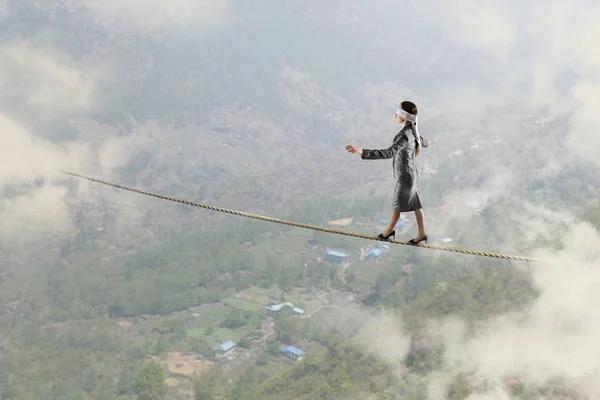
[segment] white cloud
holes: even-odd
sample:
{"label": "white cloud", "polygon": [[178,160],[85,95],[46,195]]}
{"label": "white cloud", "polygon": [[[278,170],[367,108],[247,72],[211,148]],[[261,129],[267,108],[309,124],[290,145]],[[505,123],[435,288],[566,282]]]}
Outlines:
{"label": "white cloud", "polygon": [[511,398],[507,392],[497,385],[495,388],[484,393],[474,393],[470,395],[465,400],[510,400]]}
{"label": "white cloud", "polygon": [[361,342],[367,350],[377,355],[390,363],[398,365],[402,362],[408,353],[410,345],[410,337],[404,334],[402,321],[399,317],[386,312],[382,312],[375,316],[370,316],[364,319],[363,323],[365,327],[360,336],[362,340]]}
{"label": "white cloud", "polygon": [[[94,175],[109,176],[112,169],[127,161],[145,137],[142,131],[124,138],[116,138],[114,128],[104,128],[93,122],[86,123],[85,113],[94,107],[94,92],[100,73],[101,68],[93,69],[79,63],[48,45],[42,46],[39,38],[30,42],[16,41],[6,44],[0,51],[0,86],[0,97],[6,106],[4,113],[0,113],[0,191],[12,185],[17,185],[18,191],[3,200],[0,210],[0,242],[5,243],[23,243],[37,240],[48,234],[72,227],[72,221],[64,199],[66,188],[56,183],[56,179],[66,177],[58,171],[62,169],[84,173],[92,171]],[[67,123],[82,132],[82,139],[72,141],[52,142],[44,137],[42,130],[52,121]],[[44,178],[41,185],[33,186],[37,178]]]}
{"label": "white cloud", "polygon": [[0,89],[3,93],[2,97],[5,102],[19,102],[10,106],[27,107],[28,111],[35,112],[35,118],[51,118],[88,109],[92,104],[98,69],[86,67],[85,72],[78,67],[75,62],[66,55],[35,41],[31,43],[20,40],[17,40],[4,44],[0,50],[0,77]]}
{"label": "white cloud", "polygon": [[2,134],[0,138],[0,180],[4,183],[11,183],[27,181],[31,181],[41,176],[56,176],[56,170],[63,164],[79,164],[78,160],[85,160],[89,155],[85,153],[84,148],[75,144],[63,147],[53,144],[45,139],[36,137],[18,122],[7,116],[0,114],[0,130]]}
{"label": "white cloud", "polygon": [[506,6],[506,2],[501,0],[461,0],[441,4],[444,4],[438,8],[439,13],[435,16],[446,24],[450,36],[459,41],[467,44],[478,50],[488,52],[505,61],[507,54],[517,40],[518,28],[515,17]]}
{"label": "white cloud", "polygon": [[466,121],[472,126],[476,126],[481,121],[489,117],[491,107],[497,103],[499,99],[489,95],[489,88],[479,82],[472,82],[449,83],[441,87],[436,99],[436,105],[445,111],[446,124],[450,127],[464,125]]}
{"label": "white cloud", "polygon": [[351,336],[358,332],[356,339],[365,351],[376,355],[382,359],[389,362],[391,367],[400,365],[408,353],[410,345],[410,336],[406,334],[401,316],[388,311],[375,311],[356,303],[349,303],[347,298],[332,293],[329,300],[331,304],[335,304],[337,307],[324,311],[328,317],[322,321],[321,329],[332,331],[344,336]]}
{"label": "white cloud", "polygon": [[60,230],[69,229],[71,225],[70,216],[63,200],[67,190],[64,186],[45,185],[23,195],[3,201],[0,207],[0,242],[5,244],[26,243],[39,240],[47,235],[57,235]]}
{"label": "white cloud", "polygon": [[[554,254],[553,260],[564,260],[563,264],[532,264],[534,283],[542,293],[525,315],[518,313],[503,315],[495,318],[481,331],[475,335],[467,334],[461,321],[450,319],[443,324],[442,330],[446,347],[446,363],[452,371],[475,371],[480,379],[495,381],[513,375],[518,375],[534,383],[543,384],[553,377],[561,376],[573,379],[584,379],[600,371],[600,346],[596,339],[600,333],[600,311],[596,305],[600,299],[600,238],[597,231],[583,223],[574,225],[563,241],[564,249]],[[586,259],[593,263],[579,265],[572,263]]]}
{"label": "white cloud", "polygon": [[584,157],[590,161],[600,164],[600,133],[600,114],[597,112],[600,105],[600,79],[593,82],[579,82],[573,89],[572,93],[573,99],[576,103],[572,118],[572,128],[567,142],[571,150],[578,156]]}
{"label": "white cloud", "polygon": [[[67,177],[60,173],[60,169],[103,177],[110,177],[112,169],[123,164],[143,142],[145,136],[141,133],[124,138],[118,138],[114,136],[107,136],[104,145],[97,146],[81,141],[68,142],[61,145],[54,144],[47,140],[37,136],[13,119],[1,114],[0,115],[0,190],[10,184],[24,184],[28,187],[23,193],[5,200],[0,208],[0,241],[4,242],[37,240],[45,234],[50,234],[58,229],[73,228],[71,216],[67,211],[67,205],[64,199],[67,190],[63,185],[55,183],[55,179],[63,179]],[[32,186],[36,178],[45,178],[45,182],[39,187]],[[89,190],[88,184],[82,184],[78,190],[83,193]],[[121,196],[126,201],[127,196]]]}
{"label": "white cloud", "polygon": [[[573,129],[565,133],[570,149],[591,161],[599,162],[598,152],[600,141],[595,133],[600,125],[600,115],[594,112],[600,103],[600,54],[595,49],[597,39],[600,35],[600,26],[596,23],[600,16],[600,5],[582,0],[572,1],[560,0],[544,1],[538,0],[525,4],[510,1],[488,0],[483,1],[465,0],[452,3],[438,9],[432,18],[444,21],[448,34],[459,42],[482,54],[488,53],[502,63],[503,71],[489,77],[491,82],[499,80],[512,89],[502,90],[482,81],[461,82],[457,87],[447,84],[440,89],[439,97],[450,119],[455,112],[459,121],[464,121],[466,114],[468,123],[475,123],[491,107],[518,101],[526,107],[523,111],[535,111],[548,105],[552,113],[572,116]],[[575,84],[564,94],[558,90],[557,81],[565,71],[572,71]],[[565,162],[571,161],[569,157],[563,157]],[[521,52],[515,52],[518,47]]]}
{"label": "white cloud", "polygon": [[230,7],[230,0],[173,0],[169,1],[145,0],[130,0],[126,1],[112,0],[86,0],[84,4],[87,9],[91,11],[93,18],[99,23],[109,29],[112,34],[159,35],[185,27],[191,27],[196,30],[203,30],[217,25],[227,20]]}
{"label": "white cloud", "polygon": [[553,0],[549,1],[537,0],[531,3],[531,29],[533,33],[536,46],[536,54],[549,63],[568,66],[580,72],[597,74],[600,67],[600,56],[597,52],[591,51],[596,45],[597,38],[600,33],[600,26],[596,23],[600,15],[600,4],[584,0]]}

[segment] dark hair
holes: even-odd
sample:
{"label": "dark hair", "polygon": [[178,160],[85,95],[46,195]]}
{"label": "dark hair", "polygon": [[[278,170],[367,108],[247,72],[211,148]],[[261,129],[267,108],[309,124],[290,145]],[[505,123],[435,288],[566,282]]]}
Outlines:
{"label": "dark hair", "polygon": [[400,105],[403,110],[411,114],[416,115],[418,114],[418,110],[416,105],[412,102],[408,101],[403,101]]}
{"label": "dark hair", "polygon": [[[412,102],[408,101],[405,101],[401,102],[400,107],[405,111],[411,114],[416,115],[418,114],[418,110],[416,105]],[[416,147],[415,150],[415,156],[418,156],[420,150],[421,144],[417,141]]]}

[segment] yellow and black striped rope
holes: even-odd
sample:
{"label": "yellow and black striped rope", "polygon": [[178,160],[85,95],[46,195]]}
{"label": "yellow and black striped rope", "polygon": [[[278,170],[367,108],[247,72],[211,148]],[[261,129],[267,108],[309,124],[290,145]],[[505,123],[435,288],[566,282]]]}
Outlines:
{"label": "yellow and black striped rope", "polygon": [[[377,241],[383,241],[377,236],[328,228],[270,217],[219,207],[165,195],[159,194],[144,190],[81,175],[65,171],[60,171],[66,174],[75,177],[129,191],[141,194],[192,206],[225,213],[251,218],[308,229],[329,233],[348,236]],[[543,261],[532,257],[512,255],[474,250],[427,244],[412,245],[406,241],[390,239],[384,241],[391,243],[451,252],[502,259],[533,262],[538,262]]]}

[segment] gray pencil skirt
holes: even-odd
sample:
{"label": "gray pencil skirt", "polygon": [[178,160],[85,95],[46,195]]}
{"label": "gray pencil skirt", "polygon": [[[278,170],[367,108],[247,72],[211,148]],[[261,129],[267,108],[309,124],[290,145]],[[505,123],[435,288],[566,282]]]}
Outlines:
{"label": "gray pencil skirt", "polygon": [[409,183],[404,183],[396,182],[395,190],[394,190],[392,206],[394,211],[401,212],[415,211],[422,208],[422,207],[418,193],[414,185]]}

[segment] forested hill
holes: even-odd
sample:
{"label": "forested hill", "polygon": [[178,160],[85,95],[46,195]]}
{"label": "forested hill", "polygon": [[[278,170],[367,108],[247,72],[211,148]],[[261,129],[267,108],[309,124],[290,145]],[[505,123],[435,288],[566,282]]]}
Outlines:
{"label": "forested hill", "polygon": [[[233,209],[373,234],[386,229],[380,218],[389,218],[394,180],[390,160],[370,163],[344,151],[349,142],[365,148],[387,148],[398,127],[392,116],[402,98],[418,103],[421,135],[435,140],[417,159],[428,233],[434,243],[518,254],[543,253],[566,261],[594,259],[600,222],[600,177],[594,145],[591,91],[587,85],[588,62],[567,72],[547,60],[546,46],[531,46],[545,30],[529,20],[513,46],[502,22],[474,28],[473,12],[494,18],[513,15],[510,7],[495,11],[386,0],[371,5],[361,1],[224,1],[0,0],[0,400],[381,399],[470,399],[499,393],[521,399],[593,398],[594,341],[597,334],[584,317],[594,314],[594,271],[547,268],[400,246],[375,249],[375,243],[211,212],[80,181],[58,173],[60,168]],[[409,239],[417,232],[412,214],[398,228],[398,238]],[[337,265],[328,249],[347,253],[347,263]],[[221,355],[217,345],[235,341],[234,352]],[[265,307],[292,302],[293,306],[273,314]],[[586,60],[573,45],[570,60]],[[474,29],[495,28],[486,35],[469,34]],[[574,372],[555,360],[571,358],[573,368]]]}

